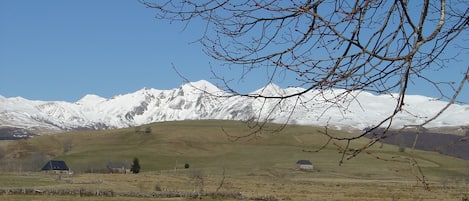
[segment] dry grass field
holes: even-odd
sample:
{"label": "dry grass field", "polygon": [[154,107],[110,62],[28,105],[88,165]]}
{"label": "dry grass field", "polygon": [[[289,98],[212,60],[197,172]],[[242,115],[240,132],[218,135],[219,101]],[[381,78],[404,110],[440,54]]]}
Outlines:
{"label": "dry grass field", "polygon": [[[100,131],[84,131],[37,137],[28,140],[1,142],[0,147],[5,153],[0,166],[9,166],[0,173],[0,190],[6,191],[0,194],[0,200],[107,200],[192,200],[192,198],[174,196],[202,195],[202,200],[396,200],[464,200],[469,192],[469,161],[445,156],[434,152],[415,151],[398,152],[398,147],[384,144],[376,146],[339,166],[339,161],[342,155],[336,146],[331,145],[319,152],[304,152],[320,148],[328,139],[316,131],[320,129],[304,126],[289,126],[279,132],[264,132],[260,135],[233,142],[225,135],[241,135],[251,132],[245,123],[229,121],[183,121],[150,124],[141,128],[151,127],[151,133],[140,132],[135,128]],[[75,173],[72,175],[54,175],[28,170],[24,161],[39,152],[49,158],[64,160]],[[140,174],[107,174],[99,173],[109,161],[129,161],[138,156],[142,168]],[[84,195],[77,194],[69,195],[47,195],[47,192],[60,190],[74,192],[90,192],[94,194],[105,192],[112,192],[112,197]],[[295,162],[301,159],[311,160],[316,168],[312,171],[298,171]],[[417,180],[420,176],[419,167],[430,185],[426,191]],[[33,191],[32,196],[8,191]],[[71,143],[71,149],[64,153],[65,143]],[[364,139],[356,142],[352,146],[367,143]],[[172,195],[174,198],[160,198],[164,195]],[[190,168],[184,169],[184,163],[190,164]],[[337,135],[351,135],[335,131]],[[271,130],[279,125],[270,125]]]}
{"label": "dry grass field", "polygon": [[[218,188],[219,196],[204,196],[202,200],[338,200],[462,200],[468,192],[468,185],[466,180],[454,180],[443,182],[432,182],[429,190],[425,190],[411,178],[407,180],[379,180],[348,178],[322,178],[310,175],[316,173],[296,172],[280,177],[266,170],[264,174],[254,174],[231,176],[228,172],[224,175],[203,173],[203,192],[214,195]],[[10,183],[9,188],[33,188],[38,190],[57,189],[68,189],[85,190],[93,192],[106,191],[112,191],[117,194],[113,197],[66,195],[16,195],[8,194],[0,195],[0,200],[105,200],[109,201],[116,200],[143,200],[142,195],[151,195],[144,199],[163,200],[193,200],[193,198],[151,198],[152,193],[177,192],[198,192],[200,188],[189,170],[182,170],[176,173],[167,172],[163,173],[144,173],[135,175],[101,174],[82,174],[71,176],[58,176],[35,173],[20,175],[10,173],[1,175],[2,179],[22,180]],[[227,196],[226,195],[238,194],[240,197]],[[2,186],[9,185],[2,181]],[[134,195],[128,198],[127,194]]]}

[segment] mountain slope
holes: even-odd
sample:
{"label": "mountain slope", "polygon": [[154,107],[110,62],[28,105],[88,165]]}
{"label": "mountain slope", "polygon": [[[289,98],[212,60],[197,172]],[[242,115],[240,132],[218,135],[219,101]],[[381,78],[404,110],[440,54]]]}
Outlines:
{"label": "mountain slope", "polygon": [[[345,98],[338,96],[345,91],[339,90],[312,91],[299,97],[281,101],[274,99],[251,98],[240,96],[232,96],[206,81],[202,80],[197,82],[187,83],[178,88],[170,90],[163,90],[144,88],[133,93],[115,96],[109,99],[102,98],[96,95],[87,95],[75,103],[59,101],[38,101],[28,100],[20,97],[8,98],[0,96],[0,127],[8,127],[32,130],[57,130],[96,129],[121,128],[155,122],[179,120],[213,119],[234,120],[266,120],[272,122],[311,125],[328,125],[344,129],[348,128],[361,129],[374,125],[392,113],[393,108],[396,103],[395,98],[389,95],[381,95],[377,96],[367,92],[355,91]],[[400,113],[393,121],[393,127],[421,123],[434,115],[448,103],[427,97],[412,95],[406,95],[405,111]],[[469,105],[452,105],[445,113],[427,126],[429,127],[460,126],[469,126]],[[269,84],[265,87],[251,93],[251,95],[259,94],[265,96],[284,96],[303,90],[299,88],[291,88],[283,89],[273,84]]]}

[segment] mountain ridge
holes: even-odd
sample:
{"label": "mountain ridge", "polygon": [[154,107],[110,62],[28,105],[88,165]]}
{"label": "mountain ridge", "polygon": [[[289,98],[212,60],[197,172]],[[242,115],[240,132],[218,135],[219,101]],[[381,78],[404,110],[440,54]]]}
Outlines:
{"label": "mountain ridge", "polygon": [[[67,130],[120,128],[145,124],[155,122],[181,120],[218,119],[223,120],[256,120],[283,123],[322,126],[328,125],[338,129],[362,129],[374,125],[390,115],[396,103],[394,98],[390,95],[375,95],[362,91],[352,91],[351,96],[336,98],[344,90],[337,90],[311,91],[297,98],[280,101],[275,99],[250,98],[242,96],[235,96],[224,91],[207,81],[202,80],[184,84],[177,88],[166,90],[143,88],[132,93],[117,95],[111,98],[105,98],[91,94],[86,95],[76,102],[28,100],[21,97],[6,98],[0,95],[0,127],[10,127],[30,130],[34,129],[62,131]],[[393,127],[397,128],[405,125],[420,124],[435,114],[448,103],[433,98],[417,95],[407,95],[404,110],[393,121]],[[462,105],[454,104],[444,113],[428,125],[428,127],[443,127],[448,126],[465,127],[469,126],[469,105]],[[248,95],[283,96],[297,92],[302,88],[289,88],[283,89],[271,83],[262,88],[254,91]]]}

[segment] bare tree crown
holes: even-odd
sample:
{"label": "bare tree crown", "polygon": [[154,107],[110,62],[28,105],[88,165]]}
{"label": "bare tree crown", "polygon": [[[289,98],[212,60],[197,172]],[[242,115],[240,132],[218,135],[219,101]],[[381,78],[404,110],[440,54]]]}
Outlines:
{"label": "bare tree crown", "polygon": [[[234,95],[252,97],[267,101],[278,101],[277,107],[286,99],[296,98],[298,105],[306,100],[298,101],[306,93],[313,91],[321,97],[321,91],[340,89],[341,93],[333,97],[322,95],[324,101],[344,107],[353,100],[355,91],[367,91],[379,94],[389,94],[395,97],[393,112],[370,128],[355,136],[341,137],[330,134],[326,128],[322,133],[330,138],[321,149],[330,144],[338,145],[333,141],[345,141],[345,145],[341,145],[342,160],[352,158],[387,136],[394,117],[405,109],[405,96],[411,82],[415,80],[422,81],[440,95],[438,98],[449,102],[438,113],[418,125],[408,125],[419,129],[435,119],[455,102],[463,87],[469,78],[469,66],[448,66],[449,61],[455,61],[469,49],[460,43],[468,40],[469,12],[468,0],[424,0],[420,1],[396,0],[244,0],[237,1],[219,0],[207,0],[203,1],[191,0],[172,1],[140,0],[143,4],[156,10],[156,18],[189,23],[194,21],[205,25],[205,31],[199,40],[207,55],[231,68],[241,68],[243,73],[239,76],[242,80],[251,73],[260,69],[268,70],[268,83],[283,76],[294,77],[301,90],[282,95],[268,94],[243,94],[231,87],[230,80],[219,74],[212,68],[215,77],[225,84],[224,88]],[[441,81],[429,76],[430,72],[443,71],[449,68],[458,69],[451,80]],[[374,135],[367,144],[354,149],[350,142],[376,130],[380,130],[380,134]],[[254,136],[264,128],[261,123],[254,132],[247,136]],[[419,178],[426,187],[425,177],[418,167]],[[415,159],[409,157],[410,165],[416,163]]]}
{"label": "bare tree crown", "polygon": [[[390,1],[368,0],[346,1],[333,0],[301,1],[280,1],[276,0],[266,1],[228,1],[212,0],[210,1],[192,1],[142,2],[147,6],[158,10],[156,17],[173,21],[190,21],[196,19],[205,20],[207,30],[201,40],[207,54],[217,60],[224,61],[230,64],[238,64],[244,68],[246,73],[256,68],[267,67],[272,68],[272,75],[282,72],[294,73],[301,85],[308,91],[313,89],[338,88],[349,90],[365,90],[380,93],[399,92],[405,94],[407,84],[412,77],[426,78],[424,73],[427,69],[446,68],[444,51],[452,41],[467,30],[469,13],[467,1],[429,1],[410,1],[402,0]],[[437,89],[443,84],[427,80]],[[442,98],[450,98],[447,94],[442,92]]]}
{"label": "bare tree crown", "polygon": [[[298,86],[304,90],[285,95],[240,94],[230,86],[230,80],[214,74],[226,84],[225,88],[234,94],[269,99],[279,99],[296,98],[312,90],[343,89],[335,98],[327,97],[328,101],[339,103],[350,96],[352,91],[368,91],[380,94],[392,94],[396,99],[393,113],[376,124],[376,127],[389,127],[394,116],[403,110],[406,92],[413,79],[423,80],[441,95],[437,98],[449,101],[448,106],[426,122],[415,126],[422,127],[434,119],[455,102],[466,81],[469,70],[469,66],[447,66],[448,60],[457,60],[458,52],[449,56],[445,50],[459,47],[461,54],[468,49],[454,41],[465,41],[469,24],[469,3],[464,0],[427,0],[419,1],[397,0],[392,1],[378,0],[306,0],[302,1],[258,0],[231,1],[223,0],[189,1],[160,1],[140,0],[147,7],[156,9],[156,18],[189,23],[193,21],[204,22],[206,30],[200,40],[207,55],[232,67],[239,67],[243,69],[242,77],[259,68],[269,69],[269,81],[273,81],[279,74],[293,76]],[[461,73],[454,75],[454,79],[442,82],[428,76],[428,72],[447,68],[459,68]],[[366,133],[355,138],[363,137]]]}

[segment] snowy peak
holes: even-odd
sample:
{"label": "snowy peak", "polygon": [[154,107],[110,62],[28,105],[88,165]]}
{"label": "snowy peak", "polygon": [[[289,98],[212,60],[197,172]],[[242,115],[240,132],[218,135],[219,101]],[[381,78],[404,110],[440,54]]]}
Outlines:
{"label": "snowy peak", "polygon": [[260,89],[257,90],[251,93],[253,95],[270,96],[282,96],[286,95],[286,91],[285,90],[281,88],[277,85],[273,83],[270,83]]}
{"label": "snowy peak", "polygon": [[[0,127],[11,127],[29,129],[33,128],[59,130],[120,128],[162,121],[207,119],[242,120],[256,120],[283,123],[324,126],[329,125],[338,128],[349,128],[362,129],[376,124],[391,114],[396,103],[395,97],[388,95],[381,95],[377,96],[363,91],[355,91],[345,98],[337,99],[337,95],[343,94],[344,90],[309,91],[298,98],[281,100],[275,99],[251,98],[240,96],[226,96],[228,94],[209,82],[203,80],[195,82],[191,82],[171,90],[161,90],[149,88],[144,88],[133,93],[118,95],[108,99],[93,95],[87,95],[75,103],[59,101],[33,101],[18,97],[10,98],[0,97]],[[413,125],[422,123],[437,114],[447,103],[422,96],[408,95],[405,102],[404,111],[398,114],[393,121],[393,127],[399,128],[405,125]],[[449,107],[447,111],[428,125],[428,127],[469,126],[469,105],[456,105]],[[282,89],[277,85],[270,83],[264,87],[251,93],[267,97],[272,96],[285,96],[305,90],[301,88],[292,88]]]}
{"label": "snowy peak", "polygon": [[201,81],[191,82],[187,83],[181,86],[181,89],[186,92],[195,93],[197,94],[206,93],[219,96],[222,95],[224,95],[224,92],[220,89],[211,83],[205,80],[199,80]]}
{"label": "snowy peak", "polygon": [[76,104],[85,105],[96,105],[102,102],[106,101],[106,99],[99,96],[92,94],[88,94],[90,95],[86,95],[78,101],[77,100]]}

